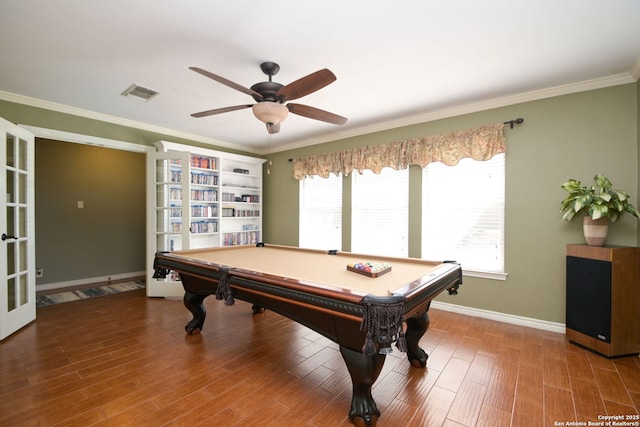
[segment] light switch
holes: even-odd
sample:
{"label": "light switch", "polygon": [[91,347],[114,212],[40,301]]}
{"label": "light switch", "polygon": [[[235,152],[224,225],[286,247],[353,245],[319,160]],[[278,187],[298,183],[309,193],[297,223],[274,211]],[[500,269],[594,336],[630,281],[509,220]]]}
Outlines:
{"label": "light switch", "polygon": [[84,208],[84,202],[82,201],[77,201],[77,208],[81,209]]}

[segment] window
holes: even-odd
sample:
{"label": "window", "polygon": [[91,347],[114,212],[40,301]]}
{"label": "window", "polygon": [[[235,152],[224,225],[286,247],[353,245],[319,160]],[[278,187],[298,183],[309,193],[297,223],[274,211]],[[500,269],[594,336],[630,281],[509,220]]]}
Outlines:
{"label": "window", "polygon": [[436,260],[454,260],[460,262],[465,271],[471,270],[480,272],[497,273],[504,273],[504,223],[505,189],[505,154],[498,154],[488,161],[477,161],[470,159],[462,159],[457,166],[446,166],[441,163],[432,163],[423,169],[422,258]]}
{"label": "window", "polygon": [[332,249],[342,250],[342,177],[332,175],[328,178],[322,178],[317,176],[300,180],[299,189],[300,198],[299,217],[299,247],[327,250]]}
{"label": "window", "polygon": [[367,170],[361,174],[353,171],[352,200],[352,224],[351,251],[357,253],[407,257],[408,253],[408,169],[398,170],[384,168],[379,175]]}

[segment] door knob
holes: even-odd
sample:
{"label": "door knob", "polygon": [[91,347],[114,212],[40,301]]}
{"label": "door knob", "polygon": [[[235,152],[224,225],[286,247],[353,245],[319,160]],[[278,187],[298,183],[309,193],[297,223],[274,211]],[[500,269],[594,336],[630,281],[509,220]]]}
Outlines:
{"label": "door knob", "polygon": [[17,237],[15,236],[5,234],[7,233],[2,233],[2,234],[1,238],[3,242],[4,241],[8,239],[17,239]]}

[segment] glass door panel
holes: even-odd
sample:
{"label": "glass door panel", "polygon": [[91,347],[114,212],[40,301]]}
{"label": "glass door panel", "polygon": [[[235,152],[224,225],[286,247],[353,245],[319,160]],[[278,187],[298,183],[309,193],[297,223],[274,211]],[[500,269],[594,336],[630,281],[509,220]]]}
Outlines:
{"label": "glass door panel", "polygon": [[16,295],[15,278],[10,278],[12,279],[8,279],[7,286],[7,293],[8,311],[10,312],[14,310],[17,306]]}
{"label": "glass door panel", "polygon": [[6,160],[5,162],[7,167],[15,167],[15,161],[14,157],[15,147],[15,136],[7,133],[6,138]]}
{"label": "glass door panel", "polygon": [[34,183],[34,138],[32,134],[0,118],[0,132],[2,147],[0,151],[0,164],[4,170],[0,173],[6,178],[0,184],[0,209],[5,214],[0,217],[0,232],[2,236],[0,244],[0,341],[35,319],[35,256],[34,233],[35,226],[34,206],[35,202]]}

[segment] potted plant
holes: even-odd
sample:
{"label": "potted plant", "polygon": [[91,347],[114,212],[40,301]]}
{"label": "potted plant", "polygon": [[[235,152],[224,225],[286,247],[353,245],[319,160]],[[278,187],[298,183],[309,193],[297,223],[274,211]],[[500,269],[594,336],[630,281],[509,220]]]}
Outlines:
{"label": "potted plant", "polygon": [[568,192],[567,196],[562,202],[561,212],[564,220],[571,221],[577,213],[584,213],[583,228],[587,244],[594,246],[603,246],[607,236],[609,219],[614,224],[626,211],[640,220],[640,211],[629,202],[630,196],[626,192],[619,190],[614,190],[611,181],[602,174],[597,174],[594,178],[594,185],[588,187],[582,185],[580,181],[572,179],[562,184],[562,188]]}

